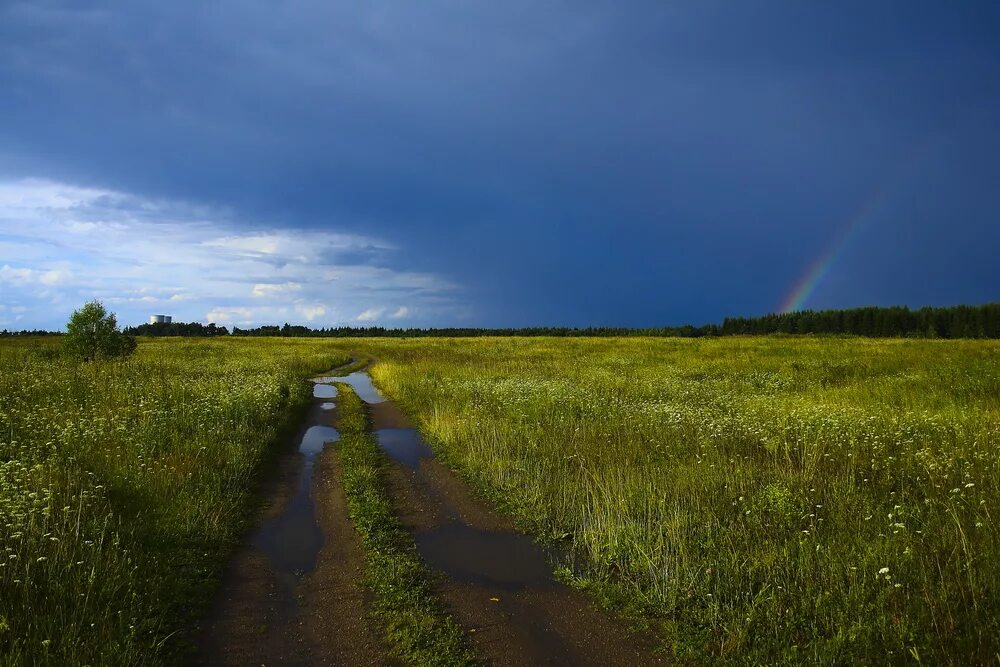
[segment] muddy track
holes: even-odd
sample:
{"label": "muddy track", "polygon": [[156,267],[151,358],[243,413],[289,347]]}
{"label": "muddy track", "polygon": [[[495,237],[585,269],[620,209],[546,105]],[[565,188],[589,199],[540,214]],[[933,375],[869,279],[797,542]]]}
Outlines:
{"label": "muddy track", "polygon": [[368,618],[370,606],[361,583],[365,563],[360,538],[349,521],[335,444],[337,417],[331,382],[348,382],[366,404],[371,425],[379,445],[392,461],[385,471],[397,515],[416,543],[422,559],[439,575],[436,592],[468,634],[475,651],[491,665],[642,665],[661,664],[650,643],[581,594],[555,580],[542,549],[469,491],[468,485],[438,461],[405,414],[379,394],[364,371],[345,376],[317,378],[312,408],[298,433],[279,460],[273,480],[265,490],[266,503],[252,532],[232,559],[212,613],[203,626],[194,665],[395,665]]}
{"label": "muddy track", "polygon": [[636,665],[661,664],[662,658],[654,654],[652,644],[597,607],[588,597],[554,580],[544,552],[526,536],[517,532],[512,524],[474,496],[464,482],[437,460],[404,413],[388,401],[369,405],[370,422],[380,445],[393,461],[387,473],[398,516],[411,533],[425,562],[442,576],[437,590],[457,620],[467,629],[477,652],[493,665],[555,664],[562,665]]}
{"label": "muddy track", "polygon": [[275,474],[264,490],[265,503],[252,531],[232,558],[213,609],[202,629],[197,653],[191,662],[197,665],[376,665],[393,664],[366,618],[369,609],[360,583],[364,562],[359,539],[348,518],[334,447],[323,447],[336,439],[336,411],[319,384],[309,414],[285,453],[279,457]]}

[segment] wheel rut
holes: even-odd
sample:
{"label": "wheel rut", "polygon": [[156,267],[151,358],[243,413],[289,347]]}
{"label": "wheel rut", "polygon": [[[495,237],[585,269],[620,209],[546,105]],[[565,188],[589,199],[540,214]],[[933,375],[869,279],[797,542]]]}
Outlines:
{"label": "wheel rut", "polygon": [[368,603],[360,583],[364,562],[359,538],[349,520],[334,448],[326,446],[337,441],[337,412],[331,385],[319,381],[315,386],[313,403],[300,429],[277,460],[275,472],[263,490],[265,502],[254,525],[259,526],[247,536],[231,560],[210,615],[202,627],[197,652],[190,662],[196,665],[387,665],[397,664],[386,656],[384,647],[367,621]]}
{"label": "wheel rut", "polygon": [[367,406],[369,422],[380,447],[392,462],[385,471],[395,510],[428,567],[437,573],[436,593],[465,630],[476,653],[491,665],[651,665],[663,662],[649,642],[580,593],[555,580],[544,551],[506,519],[472,494],[465,482],[439,461],[402,410],[379,394],[365,371],[335,377],[337,369],[315,380],[314,400],[305,422],[278,461],[254,530],[232,558],[212,612],[203,626],[192,665],[398,665],[368,620],[370,604],[361,583],[365,562],[360,538],[349,520],[336,449],[338,413],[333,382],[349,383]]}
{"label": "wheel rut", "polygon": [[555,580],[543,550],[511,523],[473,495],[466,483],[434,457],[433,451],[401,410],[376,392],[367,402],[371,426],[382,449],[393,462],[386,473],[399,518],[412,535],[424,562],[441,575],[438,591],[457,621],[465,627],[477,652],[493,665],[659,665],[664,660],[653,652],[654,646],[597,606],[583,594]]}

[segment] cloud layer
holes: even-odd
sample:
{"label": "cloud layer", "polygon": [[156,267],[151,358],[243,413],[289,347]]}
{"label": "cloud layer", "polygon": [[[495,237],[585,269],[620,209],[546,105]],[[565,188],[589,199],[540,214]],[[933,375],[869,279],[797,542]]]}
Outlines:
{"label": "cloud layer", "polygon": [[364,323],[418,324],[429,319],[453,317],[464,309],[457,285],[428,273],[389,268],[381,263],[386,256],[397,260],[401,250],[382,240],[355,234],[266,226],[234,218],[230,212],[178,201],[146,199],[125,193],[39,180],[0,181],[0,255],[1,327],[20,328],[20,321],[50,328],[61,327],[70,311],[92,297],[103,300],[125,324],[140,323],[153,313],[172,314],[175,319],[242,326],[289,322],[321,326]]}
{"label": "cloud layer", "polygon": [[[886,192],[882,205],[809,298],[806,307],[973,302],[995,299],[1000,278],[995,184],[1000,180],[1000,2],[768,2],[559,0],[549,2],[422,0],[251,2],[236,0],[2,0],[0,4],[0,182],[19,183],[13,193],[56,211],[86,201],[59,238],[115,238],[124,255],[89,277],[89,263],[49,253],[40,264],[16,254],[0,254],[5,304],[12,288],[25,308],[24,291],[66,293],[68,273],[122,299],[108,272],[153,289],[197,270],[191,263],[161,274],[162,284],[131,266],[131,252],[156,265],[200,256],[212,287],[200,291],[193,276],[170,305],[198,317],[387,321],[457,324],[456,291],[440,288],[440,276],[461,284],[463,300],[476,304],[468,325],[674,325],[773,311],[870,198]],[[30,177],[87,187],[28,193],[21,179]],[[20,233],[34,206],[22,201],[12,223]],[[176,232],[148,231],[144,224],[162,217]],[[49,301],[30,306],[51,322]],[[378,290],[384,281],[399,288],[392,298]],[[132,296],[170,299],[170,291]],[[319,287],[305,268],[317,266]],[[402,287],[423,292],[404,299]],[[126,239],[129,228],[147,238]],[[914,160],[916,146],[931,147]]]}

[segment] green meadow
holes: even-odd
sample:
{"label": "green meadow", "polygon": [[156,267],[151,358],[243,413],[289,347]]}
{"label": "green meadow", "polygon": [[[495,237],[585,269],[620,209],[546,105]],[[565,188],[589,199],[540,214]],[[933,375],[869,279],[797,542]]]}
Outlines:
{"label": "green meadow", "polygon": [[1000,343],[992,341],[777,337],[724,338],[230,339],[218,340],[144,339],[129,360],[77,364],[59,357],[52,341],[0,340],[0,662],[148,664],[179,661],[253,501],[260,475],[309,395],[308,375],[344,362],[351,353],[377,359],[370,373],[382,392],[403,406],[441,457],[486,497],[550,547],[560,575],[657,637],[667,656],[683,662],[984,664],[1000,656],[1000,527],[995,516],[1000,494]]}
{"label": "green meadow", "polygon": [[259,471],[312,392],[303,377],[347,360],[347,356],[320,346],[283,341],[179,340],[142,341],[136,354],[127,360],[85,363],[64,360],[52,340],[0,340],[0,664],[145,664],[177,661],[191,642],[190,629],[207,607],[220,571],[242,529]]}
{"label": "green meadow", "polygon": [[372,373],[378,385],[415,415],[429,441],[480,490],[561,551],[564,577],[649,621],[673,656],[694,661],[766,662],[984,664],[1000,657],[1000,421],[1000,344],[995,342],[780,338],[698,339],[507,339],[394,342],[372,347],[381,360]]}

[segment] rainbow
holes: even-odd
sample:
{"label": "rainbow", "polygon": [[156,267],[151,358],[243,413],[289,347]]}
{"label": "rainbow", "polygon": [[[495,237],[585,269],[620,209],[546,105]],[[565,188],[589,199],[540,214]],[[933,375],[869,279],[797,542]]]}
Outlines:
{"label": "rainbow", "polygon": [[786,313],[801,310],[804,305],[831,270],[850,243],[870,222],[876,219],[892,194],[899,190],[896,186],[922,162],[922,157],[928,153],[935,137],[929,137],[912,146],[892,175],[873,189],[824,251],[809,267],[796,283],[779,306],[779,312]]}
{"label": "rainbow", "polygon": [[819,258],[813,262],[786,297],[779,309],[783,313],[801,310],[804,304],[827,275],[847,246],[869,220],[874,219],[885,198],[886,190],[880,189],[873,192],[865,201]]}

